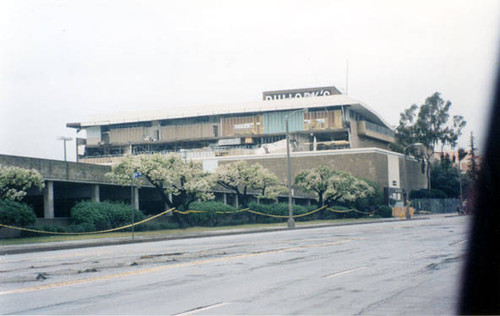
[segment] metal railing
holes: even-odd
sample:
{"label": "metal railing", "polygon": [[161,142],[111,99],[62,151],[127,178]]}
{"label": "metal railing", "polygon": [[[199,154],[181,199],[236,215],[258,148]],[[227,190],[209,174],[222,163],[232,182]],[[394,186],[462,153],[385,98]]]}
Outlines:
{"label": "metal railing", "polygon": [[392,137],[395,137],[395,132],[389,129],[379,125],[367,121],[363,121],[365,122],[366,129],[372,131],[382,134]]}

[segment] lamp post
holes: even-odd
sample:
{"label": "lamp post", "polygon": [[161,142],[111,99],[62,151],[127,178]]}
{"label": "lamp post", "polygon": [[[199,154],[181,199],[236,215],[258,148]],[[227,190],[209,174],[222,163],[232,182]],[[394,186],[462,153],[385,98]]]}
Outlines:
{"label": "lamp post", "polygon": [[289,114],[285,116],[286,138],[287,160],[287,165],[288,187],[288,208],[289,212],[288,217],[288,228],[290,229],[295,228],[295,222],[293,218],[292,194],[291,174],[290,151],[290,143],[289,126],[288,121],[289,117],[299,112],[304,112],[304,113],[308,111],[308,109],[301,109],[294,111]]}
{"label": "lamp post", "polygon": [[[407,150],[412,147],[417,146],[425,146],[421,143],[414,143],[405,147],[404,150],[403,170],[404,174],[404,183],[405,189],[408,189],[407,176],[406,164],[407,154]],[[404,200],[405,214],[407,219],[410,219],[411,215],[410,217],[409,209],[407,205],[407,201],[409,198],[409,192],[406,193],[406,197]]]}
{"label": "lamp post", "polygon": [[71,141],[74,139],[71,137],[60,136],[56,138],[58,139],[56,140],[62,140],[64,143],[64,159],[65,163],[67,161],[66,148],[66,143],[67,141]]}
{"label": "lamp post", "polygon": [[131,180],[131,204],[132,208],[131,215],[132,227],[131,225],[132,231],[132,240],[134,240],[134,236],[135,214],[135,200],[136,198],[134,193],[135,189],[134,191],[133,179],[141,177],[142,175],[141,173],[136,171],[136,172],[131,173],[130,182]]}

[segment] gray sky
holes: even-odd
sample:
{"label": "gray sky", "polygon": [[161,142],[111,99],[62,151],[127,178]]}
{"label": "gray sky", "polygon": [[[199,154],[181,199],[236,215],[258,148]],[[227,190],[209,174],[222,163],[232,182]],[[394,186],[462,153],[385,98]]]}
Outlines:
{"label": "gray sky", "polygon": [[[65,127],[66,123],[87,121],[94,114],[258,101],[263,91],[333,85],[346,92],[346,60],[349,60],[349,95],[366,103],[392,124],[397,125],[401,111],[414,103],[419,105],[434,92],[441,92],[443,98],[452,101],[452,114],[462,114],[469,123],[460,145],[468,147],[468,134],[473,130],[479,144],[483,144],[494,75],[498,67],[498,52],[500,1],[496,0],[340,1],[128,1],[32,1],[2,0],[0,6],[0,153],[56,159],[63,158],[62,142],[56,136],[75,136],[74,130]],[[74,161],[74,142],[70,142],[67,156]]]}

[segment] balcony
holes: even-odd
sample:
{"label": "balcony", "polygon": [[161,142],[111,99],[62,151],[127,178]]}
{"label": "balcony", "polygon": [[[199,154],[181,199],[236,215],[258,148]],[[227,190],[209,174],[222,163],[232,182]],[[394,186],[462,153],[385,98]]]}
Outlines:
{"label": "balcony", "polygon": [[357,124],[358,135],[364,136],[391,143],[395,141],[395,132],[389,129],[379,125],[366,121],[358,121]]}

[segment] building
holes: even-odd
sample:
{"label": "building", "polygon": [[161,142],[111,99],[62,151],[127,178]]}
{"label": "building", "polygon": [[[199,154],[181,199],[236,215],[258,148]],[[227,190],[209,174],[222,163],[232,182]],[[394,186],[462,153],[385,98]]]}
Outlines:
{"label": "building", "polygon": [[78,161],[84,162],[109,164],[117,161],[116,157],[148,153],[182,152],[187,158],[263,154],[283,152],[285,148],[286,126],[287,117],[294,152],[312,152],[326,150],[368,148],[388,149],[388,145],[395,140],[393,130],[377,113],[361,102],[342,94],[334,87],[315,88],[264,92],[262,101],[248,104],[235,104],[220,106],[207,106],[196,108],[181,108],[165,111],[131,113],[97,117],[88,122],[68,123],[68,127],[76,129],[80,134],[86,134],[85,138],[78,138]]}
{"label": "building", "polygon": [[[28,191],[27,202],[33,206],[40,220],[67,220],[71,209],[78,201],[87,200],[99,201],[112,200],[131,203],[131,188],[115,185],[104,175],[112,170],[110,165],[119,161],[126,155],[179,152],[187,159],[201,160],[206,171],[214,171],[219,165],[238,160],[246,160],[251,163],[259,163],[277,175],[284,184],[287,179],[286,156],[286,123],[287,119],[291,137],[292,151],[290,155],[292,180],[300,171],[321,165],[325,165],[375,182],[385,193],[387,201],[392,205],[401,205],[406,192],[427,187],[427,179],[417,160],[389,150],[389,145],[395,141],[393,130],[377,113],[361,102],[342,94],[334,87],[263,92],[263,101],[255,103],[160,111],[150,113],[120,114],[94,119],[88,122],[66,124],[78,131],[78,163],[34,158],[0,155],[0,164],[38,170],[42,175],[46,184],[43,191]],[[161,198],[152,185],[134,189],[134,206],[153,214],[163,210]],[[216,187],[214,199],[238,207],[237,195]],[[314,196],[294,188],[293,204],[314,204]],[[282,202],[287,201],[287,195],[277,198]]]}
{"label": "building", "polygon": [[[452,166],[457,168],[463,173],[470,171],[471,165],[472,155],[468,151],[465,157],[461,160],[458,166],[458,155],[457,151],[441,151],[439,152],[435,152],[431,159],[431,164],[436,161],[440,161],[443,156],[448,157],[452,163]],[[476,152],[475,157],[475,161],[479,168],[481,164],[482,160],[482,156]]]}
{"label": "building", "polygon": [[[95,117],[88,122],[68,123],[66,127],[75,128],[79,135],[87,135],[77,140],[78,162],[113,165],[127,155],[179,152],[187,159],[202,159],[207,170],[213,171],[220,164],[236,160],[246,160],[260,163],[275,173],[286,183],[283,165],[286,149],[286,126],[287,120],[292,147],[292,177],[301,170],[322,164],[374,181],[385,191],[388,200],[401,201],[409,190],[425,188],[428,180],[419,171],[417,161],[390,151],[388,146],[395,141],[395,132],[385,120],[367,105],[342,93],[333,86],[324,87],[263,92],[263,100],[254,103],[182,108],[165,111],[126,113]],[[301,193],[295,189],[297,199]]]}

